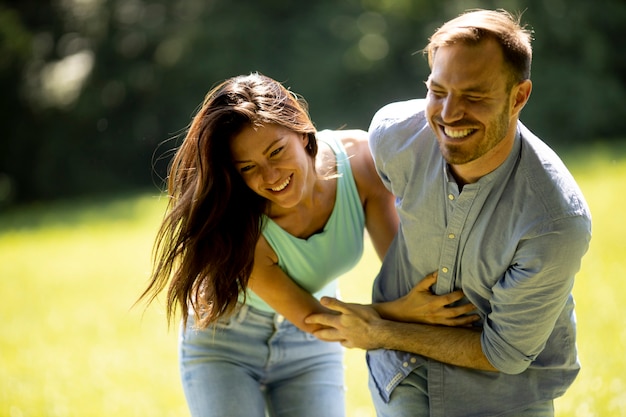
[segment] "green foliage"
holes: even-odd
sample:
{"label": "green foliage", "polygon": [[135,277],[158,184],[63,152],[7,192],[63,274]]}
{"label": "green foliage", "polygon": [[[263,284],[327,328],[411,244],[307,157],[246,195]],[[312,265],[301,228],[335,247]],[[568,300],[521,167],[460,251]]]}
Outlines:
{"label": "green foliage", "polygon": [[0,106],[3,116],[3,134],[0,140],[0,206],[11,203],[132,189],[161,184],[169,156],[206,92],[217,82],[234,75],[258,71],[284,82],[309,101],[311,114],[318,128],[367,128],[374,112],[387,102],[423,96],[429,67],[420,52],[435,28],[467,8],[482,7],[524,11],[523,20],[535,30],[534,92],[521,117],[528,126],[548,142],[555,145],[620,137],[626,126],[626,55],[621,40],[622,22],[626,21],[626,4],[621,0],[603,0],[599,2],[552,0],[456,0],[440,2],[421,0],[325,0],[293,3],[275,0],[172,0],[29,1],[0,6]]}
{"label": "green foliage", "polygon": [[[75,200],[26,206],[0,214],[0,314],[2,318],[2,336],[0,340],[0,417],[33,416],[188,416],[178,376],[176,344],[177,328],[167,329],[163,305],[157,303],[147,308],[133,304],[146,283],[150,268],[151,245],[166,203],[154,192],[136,196]],[[621,219],[621,211],[626,201],[619,191],[626,180],[626,148],[599,147],[579,149],[566,158],[588,201],[594,218],[592,243],[574,287],[579,327],[578,343],[583,370],[572,387],[556,404],[557,416],[599,417],[625,415],[624,388],[626,330],[623,325],[625,284],[621,277],[626,246],[626,224]],[[367,388],[367,374],[362,351],[348,349],[346,356],[348,417],[374,416]],[[340,279],[343,300],[368,302],[373,275],[380,265],[371,245],[367,244],[365,254],[356,268]]]}

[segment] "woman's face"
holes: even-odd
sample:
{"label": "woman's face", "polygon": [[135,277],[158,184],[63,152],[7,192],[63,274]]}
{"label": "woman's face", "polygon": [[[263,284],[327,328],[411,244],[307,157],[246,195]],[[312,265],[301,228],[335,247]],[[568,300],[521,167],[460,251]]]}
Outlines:
{"label": "woman's face", "polygon": [[272,203],[284,208],[294,207],[301,201],[308,189],[308,185],[315,174],[312,160],[305,149],[308,143],[307,135],[298,133],[276,124],[268,124],[257,127],[249,125],[231,139],[230,148],[233,164],[249,188]]}

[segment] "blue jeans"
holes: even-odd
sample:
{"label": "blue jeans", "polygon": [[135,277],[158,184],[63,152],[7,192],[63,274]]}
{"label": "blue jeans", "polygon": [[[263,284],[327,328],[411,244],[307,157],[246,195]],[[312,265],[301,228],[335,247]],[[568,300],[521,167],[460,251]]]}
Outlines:
{"label": "blue jeans", "polygon": [[236,314],[204,330],[194,330],[192,319],[180,338],[180,366],[183,388],[192,417],[317,417],[322,416],[343,417],[345,413],[343,366],[343,348],[337,343],[323,342],[295,327],[281,316],[256,310],[244,305]]}
{"label": "blue jeans", "polygon": [[[375,409],[378,417],[430,417],[428,390],[428,378],[426,365],[417,368],[406,377],[392,392],[389,403],[385,403],[379,394],[375,384],[370,376],[369,383],[369,387]],[[504,410],[496,416],[506,417],[554,417],[554,409],[553,400],[537,403],[524,410],[518,410],[510,411]],[[468,416],[476,416],[468,410]],[[485,416],[481,415],[480,417],[496,417],[494,416]],[[471,404],[468,404],[468,409],[471,409]]]}

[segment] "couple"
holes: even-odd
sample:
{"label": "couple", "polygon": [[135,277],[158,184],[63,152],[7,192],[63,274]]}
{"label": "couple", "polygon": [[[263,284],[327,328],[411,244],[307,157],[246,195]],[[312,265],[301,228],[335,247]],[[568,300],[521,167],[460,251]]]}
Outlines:
{"label": "couple", "polygon": [[[505,11],[472,10],[448,22],[435,32],[425,50],[431,71],[426,99],[387,104],[373,117],[368,136],[362,131],[315,131],[303,101],[274,80],[258,74],[231,78],[209,92],[173,161],[168,178],[169,206],[155,243],[155,268],[145,296],[152,298],[167,287],[167,309],[170,320],[180,307],[184,319],[180,347],[181,378],[192,416],[344,416],[342,346],[367,349],[371,396],[379,416],[554,416],[553,399],[563,394],[578,373],[572,286],[590,239],[590,214],[579,188],[558,157],[517,120],[531,93],[530,69],[531,59],[530,33]],[[362,255],[364,227],[383,263],[374,284],[372,305],[347,304],[334,298],[336,278],[354,266]]]}

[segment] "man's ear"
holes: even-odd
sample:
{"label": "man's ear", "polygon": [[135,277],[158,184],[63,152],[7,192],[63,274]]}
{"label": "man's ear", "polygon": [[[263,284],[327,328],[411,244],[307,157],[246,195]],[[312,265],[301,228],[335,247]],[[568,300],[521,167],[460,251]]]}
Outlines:
{"label": "man's ear", "polygon": [[527,102],[530,96],[532,89],[532,82],[528,79],[527,79],[514,86],[511,92],[511,114],[519,114]]}

